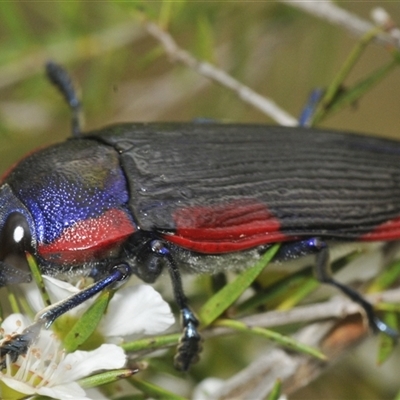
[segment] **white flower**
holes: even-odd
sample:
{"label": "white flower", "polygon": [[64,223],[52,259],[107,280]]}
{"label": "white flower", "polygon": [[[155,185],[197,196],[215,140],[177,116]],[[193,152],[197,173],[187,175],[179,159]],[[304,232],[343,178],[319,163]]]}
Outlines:
{"label": "white flower", "polygon": [[[174,317],[168,304],[162,298],[160,294],[149,285],[141,284],[130,286],[127,284],[117,291],[110,302],[107,311],[98,327],[98,332],[110,340],[114,342],[116,337],[155,335],[163,332],[169,328],[175,321]],[[43,276],[46,289],[53,303],[54,303],[80,291],[79,289],[69,283],[47,276]],[[36,287],[32,286],[26,292],[26,296],[29,303],[35,311],[39,311],[44,307]],[[94,299],[90,299],[80,306],[69,311],[70,315],[76,318],[80,318],[86,309],[93,303]]]}
{"label": "white flower", "polygon": [[[81,400],[90,400],[83,389],[76,381],[93,373],[100,370],[122,368],[127,360],[123,350],[118,346],[110,344],[104,344],[92,351],[76,351],[67,355],[60,347],[61,343],[56,338],[54,334],[49,331],[42,330],[39,338],[29,349],[25,356],[20,356],[15,363],[6,362],[6,367],[0,374],[0,380],[1,398],[7,398],[7,392],[8,388],[27,395],[44,395],[55,399],[66,400],[74,399]],[[21,314],[14,314],[6,318],[2,325],[4,335],[21,332],[28,325],[28,321]]]}
{"label": "white flower", "polygon": [[197,385],[193,393],[193,400],[215,400],[219,398],[218,393],[225,385],[225,381],[221,379],[211,377],[204,380]]}
{"label": "white flower", "polygon": [[[56,338],[55,334],[47,330],[42,330],[38,339],[29,349],[27,355],[19,357],[14,364],[7,360],[7,366],[0,374],[0,398],[11,398],[4,395],[11,389],[27,395],[42,395],[63,400],[75,399],[87,400],[91,398],[85,392],[76,381],[101,369],[113,369],[123,367],[126,358],[123,349],[113,344],[104,344],[93,351],[76,351],[67,355],[61,348],[61,344]],[[150,285],[137,285],[135,286],[125,286],[115,293],[107,308],[107,312],[98,327],[97,331],[110,342],[121,342],[123,337],[135,335],[152,335],[160,333],[167,329],[175,322],[169,306]],[[53,303],[79,292],[77,288],[65,282],[43,276],[47,291]],[[21,314],[16,314],[7,318],[2,326],[5,335],[13,333],[20,333],[29,324]],[[40,311],[44,306],[36,286],[32,284],[27,286],[25,293],[28,302],[35,311]],[[95,300],[91,299],[80,306],[69,311],[70,317],[78,319]]]}

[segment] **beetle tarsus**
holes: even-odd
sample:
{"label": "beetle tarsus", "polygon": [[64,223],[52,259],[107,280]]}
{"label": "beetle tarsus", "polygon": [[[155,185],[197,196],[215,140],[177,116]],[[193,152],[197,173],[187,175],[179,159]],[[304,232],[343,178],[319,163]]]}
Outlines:
{"label": "beetle tarsus", "polygon": [[179,269],[167,246],[161,240],[153,240],[150,245],[153,253],[164,258],[165,262],[166,262],[172,283],[175,300],[180,310],[183,329],[183,333],[177,349],[177,353],[175,357],[175,366],[178,370],[185,371],[189,369],[191,364],[196,363],[199,359],[199,354],[202,349],[201,343],[202,339],[197,329],[199,323],[192,310],[190,309],[185,295],[183,289],[181,277]]}
{"label": "beetle tarsus", "polygon": [[361,294],[349,287],[337,281],[333,278],[330,270],[329,253],[329,249],[325,242],[325,244],[320,246],[321,250],[317,253],[315,269],[317,279],[321,282],[329,285],[334,286],[351,299],[362,307],[367,317],[370,328],[375,332],[382,332],[395,339],[399,338],[399,333],[390,327],[376,316],[373,305],[364,298]]}
{"label": "beetle tarsus", "polygon": [[201,335],[197,332],[198,321],[191,310],[188,308],[181,310],[182,314],[183,334],[177,349],[177,353],[174,359],[174,364],[177,369],[183,371],[187,371],[192,364],[196,363],[199,359],[199,355],[202,350],[202,340]]}
{"label": "beetle tarsus", "polygon": [[389,326],[377,317],[375,317],[374,320],[374,325],[375,331],[383,333],[390,337],[396,341],[399,339],[399,332]]}

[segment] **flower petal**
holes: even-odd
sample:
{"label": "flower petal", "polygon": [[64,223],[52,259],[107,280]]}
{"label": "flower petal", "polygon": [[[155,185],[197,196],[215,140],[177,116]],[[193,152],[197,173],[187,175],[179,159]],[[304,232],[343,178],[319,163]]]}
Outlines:
{"label": "flower petal", "polygon": [[212,377],[204,380],[197,385],[193,393],[193,400],[213,400],[218,398],[218,391],[224,387],[225,381],[221,379]]}
{"label": "flower petal", "polygon": [[4,331],[4,335],[9,335],[15,333],[21,333],[25,327],[27,327],[30,323],[29,321],[24,315],[16,313],[17,314],[12,314],[10,315],[2,322],[1,327]]}
{"label": "flower petal", "polygon": [[18,392],[26,394],[32,394],[36,393],[36,390],[30,385],[18,379],[15,379],[11,377],[5,376],[1,376],[1,381],[6,385],[12,389]]}
{"label": "flower petal", "polygon": [[[80,291],[76,287],[68,283],[46,275],[42,275],[43,281],[45,285],[46,290],[49,296],[52,303],[53,304],[74,294]],[[37,312],[41,310],[45,307],[38,287],[35,282],[31,282],[31,283],[23,285],[24,293],[28,303],[32,308],[33,310]]]}
{"label": "flower petal", "polygon": [[75,381],[87,376],[96,371],[105,369],[108,370],[122,368],[126,362],[126,356],[123,350],[118,346],[111,344],[104,344],[92,351],[76,351],[67,355],[63,361],[58,365],[57,376],[54,376],[53,385]]}
{"label": "flower petal", "polygon": [[51,398],[62,400],[72,400],[70,399],[79,400],[92,400],[88,397],[87,397],[85,392],[76,382],[71,382],[71,383],[49,387],[43,387],[37,390],[37,394],[47,396]]}
{"label": "flower petal", "polygon": [[164,301],[159,293],[150,286],[144,284],[124,287],[117,292],[110,303],[106,314],[100,324],[99,329],[104,336],[124,336],[134,334],[146,334],[151,335],[161,333],[170,327],[175,321],[168,304]]}

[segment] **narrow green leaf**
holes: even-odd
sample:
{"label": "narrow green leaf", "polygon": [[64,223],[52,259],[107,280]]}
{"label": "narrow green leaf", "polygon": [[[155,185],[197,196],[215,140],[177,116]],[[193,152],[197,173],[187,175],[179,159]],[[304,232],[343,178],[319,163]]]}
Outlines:
{"label": "narrow green leaf", "polygon": [[79,380],[79,384],[86,389],[96,387],[105,384],[114,382],[120,379],[125,379],[135,374],[140,371],[136,368],[137,369],[127,369],[113,370],[101,373],[88,377]]}
{"label": "narrow green leaf", "polygon": [[282,346],[305,354],[310,355],[320,360],[326,360],[326,356],[317,349],[314,348],[301,343],[292,338],[289,337],[268,329],[256,327],[250,327],[243,323],[238,321],[230,320],[220,320],[215,323],[216,326],[220,326],[227,327],[233,329],[237,331],[250,333],[264,337]]}
{"label": "narrow green leaf", "polygon": [[18,301],[15,294],[12,290],[12,289],[7,288],[7,298],[10,305],[11,309],[13,313],[20,313],[21,311],[19,306]]}
{"label": "narrow green leaf", "polygon": [[93,334],[96,329],[98,324],[103,316],[111,296],[111,292],[107,290],[100,294],[100,295],[92,305],[75,324],[65,337],[63,341],[65,349],[69,352],[75,351],[80,346]]}
{"label": "narrow green leaf", "polygon": [[178,400],[185,400],[185,398],[181,397],[162,388],[151,383],[136,379],[137,378],[129,378],[129,382],[139,390],[146,394],[150,397],[155,399]]}
{"label": "narrow green leaf", "polygon": [[396,395],[394,399],[395,400],[400,400],[400,390]]}
{"label": "narrow green leaf", "polygon": [[353,86],[341,92],[337,96],[329,107],[329,112],[325,113],[331,115],[336,112],[348,106],[354,104],[358,100],[374,86],[380,82],[383,79],[391,72],[393,68],[399,65],[399,61],[396,58],[372,73],[365,79],[357,83]]}
{"label": "narrow green leaf", "polygon": [[43,302],[45,306],[49,306],[51,305],[51,301],[49,296],[46,290],[42,276],[42,274],[36,262],[36,261],[32,255],[28,253],[26,253],[26,258],[33,278],[35,282],[39,289]]}
{"label": "narrow green leaf", "polygon": [[158,25],[164,29],[167,29],[169,25],[171,19],[172,9],[173,2],[172,2],[168,0],[163,0],[165,1],[162,1],[160,13],[158,21]]}
{"label": "narrow green leaf", "polygon": [[387,312],[386,311],[390,312],[399,313],[400,313],[400,304],[397,304],[380,302],[374,305],[375,310]]}
{"label": "narrow green leaf", "polygon": [[398,259],[378,275],[370,285],[368,289],[368,293],[380,292],[384,290],[397,280],[400,275],[400,262]]}
{"label": "narrow green leaf", "polygon": [[282,383],[280,379],[277,379],[269,395],[268,394],[267,400],[277,400],[280,398],[281,394]]}
{"label": "narrow green leaf", "polygon": [[3,28],[10,36],[15,47],[22,47],[27,44],[31,43],[32,32],[30,30],[30,25],[27,20],[22,8],[18,2],[7,1],[5,2],[1,2],[1,7],[0,11],[1,19],[1,23]]}
{"label": "narrow green leaf", "polygon": [[363,53],[368,44],[375,38],[377,34],[382,32],[380,28],[374,28],[363,36],[356,45],[329,86],[328,87],[323,98],[320,103],[312,119],[312,127],[324,118],[325,118],[332,105],[343,86],[344,81],[347,77]]}
{"label": "narrow green leaf", "polygon": [[247,311],[271,302],[298,290],[298,289],[303,283],[311,278],[313,273],[313,267],[306,267],[306,268],[284,277],[270,285],[264,288],[253,296],[241,304],[238,305],[237,310],[238,314]]}
{"label": "narrow green leaf", "polygon": [[122,344],[121,346],[125,351],[129,352],[133,352],[143,350],[151,350],[164,347],[178,344],[181,334],[172,334],[170,335],[160,336],[153,338],[140,339],[135,341]]}
{"label": "narrow green leaf", "polygon": [[214,39],[213,34],[213,28],[208,19],[204,14],[200,14],[197,20],[197,27],[196,37],[197,35],[196,44],[196,55],[199,59],[213,63],[215,63],[214,51],[215,47]]}
{"label": "narrow green leaf", "polygon": [[[283,278],[264,288],[237,307],[237,312],[241,313],[265,304],[268,303],[269,306],[272,301],[275,301],[274,308],[277,301],[281,302],[282,297],[288,298],[292,296],[295,296],[298,291],[297,300],[296,299],[288,300],[287,306],[289,304],[289,300],[292,304],[297,304],[298,301],[305,297],[303,294],[309,293],[307,286],[309,285],[313,286],[316,281],[313,277],[314,267],[310,266],[300,270]],[[348,263],[360,254],[357,252],[353,252],[334,262],[332,266],[332,272],[335,273],[346,267]]]}
{"label": "narrow green leaf", "polygon": [[139,394],[132,394],[120,397],[116,397],[115,400],[147,400],[148,398],[145,394],[141,393],[137,393]]}
{"label": "narrow green leaf", "polygon": [[311,278],[311,277],[304,281],[304,282],[296,291],[289,296],[288,295],[282,303],[275,309],[279,310],[288,310],[292,308],[296,305],[311,293],[318,288],[320,284],[315,278]]}
{"label": "narrow green leaf", "polygon": [[202,308],[199,313],[201,323],[206,326],[213,322],[217,318],[242,295],[242,294],[252,283],[271,260],[279,249],[279,244],[278,244],[271,247],[260,259],[253,267],[245,270],[238,275],[235,280],[228,284],[206,302],[206,303]]}
{"label": "narrow green leaf", "polygon": [[[396,347],[396,340],[390,337],[386,334],[381,333],[380,336],[380,340],[378,352],[377,361],[378,365],[383,364],[390,356],[393,352]],[[398,332],[399,328],[397,314],[393,312],[386,312],[383,318],[384,322],[389,326],[397,330]]]}

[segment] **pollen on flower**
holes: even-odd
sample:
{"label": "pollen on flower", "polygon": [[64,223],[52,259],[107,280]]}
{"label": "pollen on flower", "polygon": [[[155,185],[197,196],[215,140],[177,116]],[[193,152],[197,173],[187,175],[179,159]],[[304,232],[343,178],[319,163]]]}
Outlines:
{"label": "pollen on flower", "polygon": [[[62,349],[61,344],[56,335],[43,329],[35,344],[30,346],[25,356],[19,356],[13,363],[9,353],[5,357],[5,368],[0,371],[0,397],[10,389],[25,395],[32,395],[37,394],[60,400],[69,400],[73,398],[85,399],[89,400],[84,390],[77,381],[82,378],[90,375],[99,370],[122,368],[126,362],[126,355],[120,347],[110,344],[104,344],[92,351],[77,351],[68,354]],[[22,322],[22,327],[29,325],[29,320],[24,324],[24,317],[16,318],[15,314],[6,318],[2,325],[6,335],[16,330],[16,322],[19,318]]]}

